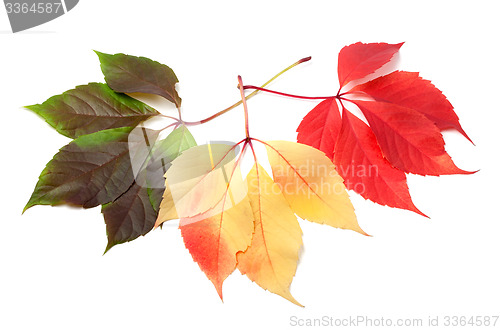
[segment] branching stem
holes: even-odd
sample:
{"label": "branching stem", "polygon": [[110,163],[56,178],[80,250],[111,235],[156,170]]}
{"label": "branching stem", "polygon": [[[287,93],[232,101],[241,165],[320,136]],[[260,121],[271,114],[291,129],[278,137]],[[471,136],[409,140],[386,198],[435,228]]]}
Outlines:
{"label": "branching stem", "polygon": [[[241,100],[223,110],[222,110],[211,116],[201,120],[200,121],[190,122],[183,121],[182,123],[187,126],[191,126],[203,124],[208,122],[230,111],[243,103],[243,101]],[[302,63],[309,61],[312,57],[307,57],[298,61],[284,69],[274,76],[260,87],[264,88],[280,76],[289,70]],[[256,95],[260,91],[256,90],[251,93],[245,97],[245,101],[249,99]]]}

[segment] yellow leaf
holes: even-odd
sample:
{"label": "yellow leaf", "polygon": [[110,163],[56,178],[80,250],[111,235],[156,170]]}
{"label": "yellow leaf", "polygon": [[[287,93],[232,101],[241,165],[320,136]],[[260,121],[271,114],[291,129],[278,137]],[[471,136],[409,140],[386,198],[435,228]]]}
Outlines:
{"label": "yellow leaf", "polygon": [[166,221],[179,218],[176,210],[174,201],[167,181],[165,178],[165,188],[160,206],[159,212],[154,228],[156,228]]}
{"label": "yellow leaf", "polygon": [[282,194],[278,185],[274,183],[267,173],[260,165],[256,164],[249,173],[247,177],[248,193],[253,213],[255,229],[251,244],[246,251],[238,253],[237,257],[239,270],[264,289],[279,295],[297,305],[303,306],[294,299],[289,290],[290,285],[296,272],[299,250],[302,244],[302,232],[295,216]]}
{"label": "yellow leaf", "polygon": [[354,209],[344,186],[343,180],[337,172],[333,163],[324,153],[312,147],[302,144],[285,141],[272,141],[265,143],[275,182],[279,185],[292,210],[299,216],[310,221],[344,229],[351,229],[362,234],[367,235],[360,227],[355,216]]}

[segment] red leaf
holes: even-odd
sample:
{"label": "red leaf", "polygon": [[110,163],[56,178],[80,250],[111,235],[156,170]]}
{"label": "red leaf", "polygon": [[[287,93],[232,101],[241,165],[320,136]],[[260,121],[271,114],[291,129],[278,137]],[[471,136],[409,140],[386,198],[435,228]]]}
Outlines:
{"label": "red leaf", "polygon": [[[423,215],[414,205],[409,194],[405,172],[423,175],[462,174],[472,174],[458,168],[446,152],[440,129],[455,128],[469,139],[462,128],[450,102],[431,82],[423,79],[416,73],[397,71],[357,86],[345,93],[337,93],[335,98],[340,101],[344,115],[340,118],[336,99],[330,97],[316,106],[311,112],[306,115],[297,129],[299,142],[312,146],[322,151],[333,160],[347,187],[355,191],[364,197],[380,204],[410,210]],[[403,44],[372,43],[367,45],[359,42],[345,47],[340,51],[338,60],[339,92],[345,86],[374,72],[390,61]],[[368,125],[345,109],[342,103],[348,101],[358,105],[368,121]],[[351,100],[344,95],[361,93],[372,98],[372,101]],[[376,175],[370,175],[369,168],[376,168]]]}
{"label": "red leaf", "polygon": [[451,158],[445,151],[443,138],[438,128],[430,120],[420,113],[414,110],[387,102],[361,101],[357,100],[353,101],[362,111],[375,135],[384,155],[392,165],[405,172],[423,175],[462,174],[470,174],[471,172],[464,171],[455,166]]}
{"label": "red leaf", "polygon": [[376,100],[391,103],[416,110],[423,114],[437,125],[441,130],[451,128],[456,129],[470,141],[472,142],[464,131],[459,122],[459,118],[455,113],[451,104],[439,89],[438,89],[429,81],[421,78],[418,73],[401,71],[396,71],[387,75],[375,79],[363,84],[354,87],[350,92],[356,92],[360,91],[368,94]]}
{"label": "red leaf", "polygon": [[325,152],[326,156],[332,159],[335,146],[341,127],[341,119],[339,109],[335,99],[326,99],[320,103],[304,117],[297,129],[298,134],[297,138],[298,142],[311,146]]}
{"label": "red leaf", "polygon": [[399,50],[403,43],[396,44],[378,43],[374,43],[364,44],[360,42],[345,47],[340,51],[338,59],[338,73],[340,89],[350,82],[364,77],[378,69],[390,61],[394,54]]}
{"label": "red leaf", "polygon": [[406,181],[406,177],[403,171],[395,168],[384,157],[374,134],[366,124],[348,111],[343,108],[342,121],[342,129],[338,138],[338,142],[336,146],[333,160],[338,172],[344,179],[347,188],[355,191],[365,198],[380,204],[398,208],[410,210],[424,216],[426,215],[416,208],[411,199]]}

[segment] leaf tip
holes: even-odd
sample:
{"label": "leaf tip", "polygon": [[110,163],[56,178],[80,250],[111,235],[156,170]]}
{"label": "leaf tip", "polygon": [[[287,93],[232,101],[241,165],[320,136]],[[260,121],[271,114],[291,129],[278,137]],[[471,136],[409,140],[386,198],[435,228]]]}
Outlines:
{"label": "leaf tip", "polygon": [[367,233],[362,229],[360,228],[362,227],[357,226],[357,228],[353,229],[357,232],[363,235],[368,237],[372,237],[373,236]]}
{"label": "leaf tip", "polygon": [[428,219],[430,219],[430,217],[422,212],[417,208],[416,207],[410,211],[416,212],[415,213],[420,215]]}
{"label": "leaf tip", "polygon": [[464,136],[472,145],[476,146],[476,145],[472,140],[467,134],[461,126],[457,128],[458,132]]}
{"label": "leaf tip", "polygon": [[221,301],[222,302],[224,302],[223,297],[222,287],[223,283],[224,280],[214,278],[210,278],[210,280],[214,286],[218,294]]}
{"label": "leaf tip", "polygon": [[295,299],[292,295],[288,289],[285,293],[278,293],[278,295],[279,295],[286,299],[292,303],[300,307],[305,308],[305,306],[303,305]]}
{"label": "leaf tip", "polygon": [[220,285],[215,285],[216,287],[216,289],[222,303],[224,303],[222,289],[222,283],[218,284]]}
{"label": "leaf tip", "polygon": [[159,219],[157,219],[153,227],[153,230],[155,230],[160,227],[161,229],[163,225],[163,223],[165,221],[159,221]]}
{"label": "leaf tip", "polygon": [[33,198],[33,196],[32,196],[23,209],[22,214],[23,214],[30,208],[36,205],[37,205],[37,203]]}
{"label": "leaf tip", "polygon": [[108,243],[103,253],[103,256],[106,255],[107,252],[115,245],[117,244],[111,241],[108,241]]}
{"label": "leaf tip", "polygon": [[94,52],[98,57],[101,64],[102,65],[106,57],[112,56],[111,55],[106,53],[100,52],[96,50],[93,50]]}
{"label": "leaf tip", "polygon": [[22,107],[24,109],[31,111],[36,114],[43,117],[43,116],[40,112],[40,104],[35,104],[31,105],[27,105]]}
{"label": "leaf tip", "polygon": [[479,169],[477,170],[472,171],[468,171],[460,169],[457,166],[457,170],[458,169],[456,173],[451,173],[454,174],[458,174],[469,175],[474,174],[480,171]]}
{"label": "leaf tip", "polygon": [[22,215],[33,205],[29,205],[29,202],[23,209],[22,213],[20,214]]}

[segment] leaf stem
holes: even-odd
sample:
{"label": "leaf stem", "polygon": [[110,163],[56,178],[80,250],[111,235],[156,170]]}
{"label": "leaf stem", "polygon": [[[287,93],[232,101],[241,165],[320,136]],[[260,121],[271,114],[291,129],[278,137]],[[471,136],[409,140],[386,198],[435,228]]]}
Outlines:
{"label": "leaf stem", "polygon": [[[243,103],[243,101],[241,100],[223,110],[222,110],[211,116],[206,118],[199,121],[191,122],[182,122],[187,126],[191,126],[203,124],[212,120],[230,111]],[[302,63],[309,61],[311,58],[310,56],[301,59],[293,64],[284,69],[270,79],[261,86],[263,88],[268,85],[280,76],[289,70]],[[256,90],[251,93],[244,98],[248,100],[257,94],[260,91]]]}
{"label": "leaf stem", "polygon": [[177,129],[182,123],[180,120],[179,122],[176,118],[176,122],[170,124],[158,130],[159,131],[163,131],[171,127],[174,127],[173,130]]}
{"label": "leaf stem", "polygon": [[240,75],[238,77],[238,84],[240,91],[240,93],[242,100],[244,110],[245,120],[245,126],[246,138],[249,139],[249,127],[248,114],[248,110],[245,95],[242,79]]}
{"label": "leaf stem", "polygon": [[342,84],[340,84],[340,86],[338,90],[337,95],[338,97],[347,93],[343,92],[345,93],[341,93],[342,88],[343,88]]}
{"label": "leaf stem", "polygon": [[343,93],[345,94],[342,94],[338,96],[337,97],[337,98],[339,101],[342,107],[342,108],[346,108],[345,107],[343,103],[343,101],[349,102],[355,104],[355,102],[353,100],[349,99],[347,99],[341,96],[342,95],[348,94],[347,93]]}
{"label": "leaf stem", "polygon": [[[257,157],[252,143],[252,139],[249,139],[248,141],[248,145],[249,144],[253,155],[255,166],[258,167],[257,165],[258,165]],[[258,174],[258,170],[257,168],[257,172]]]}
{"label": "leaf stem", "polygon": [[289,97],[301,99],[307,99],[312,100],[321,99],[321,100],[334,98],[338,98],[338,96],[315,97],[305,96],[303,96],[291,94],[280,92],[264,88],[251,85],[247,85],[242,88],[247,89],[254,89],[260,91],[262,91],[279,95]]}
{"label": "leaf stem", "polygon": [[179,119],[171,116],[165,115],[160,113],[159,116],[170,119],[177,121],[179,121]]}
{"label": "leaf stem", "polygon": [[179,118],[179,121],[183,122],[182,121],[182,115],[180,107],[177,107],[178,114]]}

